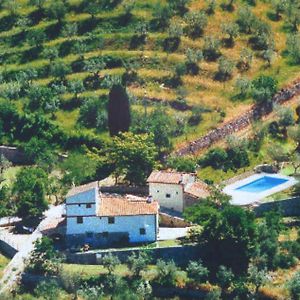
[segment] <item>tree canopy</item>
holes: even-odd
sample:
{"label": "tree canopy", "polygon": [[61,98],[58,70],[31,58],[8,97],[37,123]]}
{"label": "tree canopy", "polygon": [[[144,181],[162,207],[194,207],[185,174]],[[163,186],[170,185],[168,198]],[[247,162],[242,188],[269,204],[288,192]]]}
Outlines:
{"label": "tree canopy", "polygon": [[16,180],[13,186],[13,194],[15,198],[17,210],[17,216],[23,219],[23,222],[27,224],[34,224],[39,222],[38,218],[40,218],[45,210],[48,208],[48,204],[46,200],[48,177],[44,170],[40,168],[34,167],[27,167],[23,168],[17,173]]}

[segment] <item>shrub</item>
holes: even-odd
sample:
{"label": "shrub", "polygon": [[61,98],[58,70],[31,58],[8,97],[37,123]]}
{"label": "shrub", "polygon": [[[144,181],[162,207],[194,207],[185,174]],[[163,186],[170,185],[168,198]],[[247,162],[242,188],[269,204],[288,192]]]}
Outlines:
{"label": "shrub", "polygon": [[296,34],[295,34],[288,36],[286,44],[287,50],[289,55],[291,59],[295,64],[299,64],[300,62],[300,34],[298,33]]}
{"label": "shrub", "polygon": [[58,299],[60,289],[58,284],[56,280],[51,279],[48,281],[44,281],[40,282],[34,290],[34,294],[38,297],[43,297],[43,299],[47,300]]}
{"label": "shrub", "polygon": [[262,75],[263,76],[258,77],[257,79],[253,80],[252,85],[253,85],[252,96],[258,105],[267,105],[272,103],[272,98],[275,94],[277,91],[277,80],[276,80],[271,77]]}
{"label": "shrub", "polygon": [[236,80],[235,85],[235,86],[238,91],[238,98],[243,99],[244,99],[250,94],[252,85],[251,86],[251,82],[248,78],[244,77],[240,77]]}
{"label": "shrub", "polygon": [[117,256],[115,256],[110,253],[106,255],[105,255],[102,260],[102,263],[105,269],[106,268],[108,270],[109,274],[112,274],[117,266],[121,263],[120,262]]}
{"label": "shrub", "polygon": [[215,9],[217,5],[216,0],[206,0],[207,5],[206,10],[205,10],[208,15],[213,15],[215,13]]}
{"label": "shrub", "polygon": [[174,14],[180,14],[178,15],[183,16],[188,10],[187,6],[190,2],[190,0],[168,0],[169,5]]}
{"label": "shrub", "polygon": [[204,283],[208,278],[209,272],[207,268],[202,265],[202,261],[197,262],[195,261],[190,261],[187,267],[186,272],[187,270],[188,278],[190,279],[197,284]]}
{"label": "shrub", "polygon": [[288,283],[288,289],[293,300],[298,300],[300,296],[300,272],[297,272]]}
{"label": "shrub", "polygon": [[216,149],[211,149],[204,157],[204,158],[199,161],[200,165],[205,166],[211,166],[216,169],[219,169],[224,168],[224,163],[227,161],[228,157],[228,156],[225,150],[221,148],[214,148]]}
{"label": "shrub", "polygon": [[172,156],[168,158],[167,163],[168,167],[169,167],[176,170],[180,172],[195,172],[196,167],[196,163],[194,159],[189,157],[178,157]]}
{"label": "shrub", "polygon": [[159,284],[163,286],[175,286],[176,284],[177,273],[178,271],[177,267],[174,262],[175,261],[171,261],[167,262],[161,259],[160,258],[157,262],[156,266],[157,270],[157,276],[155,279],[155,281]]}

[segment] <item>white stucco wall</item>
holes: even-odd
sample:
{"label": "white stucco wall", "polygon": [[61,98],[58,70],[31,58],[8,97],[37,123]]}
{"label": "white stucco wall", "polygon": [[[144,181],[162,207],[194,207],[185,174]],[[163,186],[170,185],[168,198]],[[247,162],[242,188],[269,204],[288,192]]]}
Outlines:
{"label": "white stucco wall", "polygon": [[[156,232],[157,224],[156,226],[157,219],[155,215],[143,215],[139,216],[121,216],[115,217],[115,224],[108,224],[108,217],[83,217],[83,224],[77,224],[77,217],[67,217],[67,235],[85,234],[88,232],[98,233],[109,232],[129,232],[129,241],[133,243],[146,242],[151,242],[156,240]],[[140,232],[140,228],[146,228],[146,234],[141,236]]]}
{"label": "white stucco wall", "polygon": [[[88,191],[84,192],[78,194],[67,198],[66,201],[66,215],[69,216],[91,216],[95,215],[97,210],[97,206],[96,201],[98,204],[99,198],[98,189],[93,189]],[[90,204],[91,206],[89,209],[86,204]]]}
{"label": "white stucco wall", "polygon": [[[158,201],[160,206],[175,210],[181,212],[183,211],[183,187],[182,185],[172,184],[150,183],[149,184],[149,194],[152,195],[153,199]],[[169,198],[166,197],[167,194],[170,194],[171,197]]]}

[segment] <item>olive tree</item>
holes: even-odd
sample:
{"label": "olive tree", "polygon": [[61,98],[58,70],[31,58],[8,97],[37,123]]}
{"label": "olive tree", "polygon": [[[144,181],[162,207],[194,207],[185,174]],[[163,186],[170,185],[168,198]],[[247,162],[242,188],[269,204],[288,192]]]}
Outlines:
{"label": "olive tree", "polygon": [[188,12],[184,17],[185,23],[187,24],[186,29],[188,34],[193,38],[194,38],[198,37],[202,35],[204,30],[208,23],[206,14],[202,11],[190,11],[192,12]]}
{"label": "olive tree", "polygon": [[221,56],[218,61],[218,71],[216,75],[216,77],[218,80],[225,81],[231,78],[233,72],[234,66],[235,65],[234,62],[224,56]]}
{"label": "olive tree", "polygon": [[287,50],[290,57],[293,63],[294,62],[296,64],[300,64],[300,35],[298,32],[297,34],[293,34],[288,36],[286,44]]}
{"label": "olive tree", "polygon": [[236,23],[232,22],[225,22],[227,23],[223,23],[221,27],[222,31],[222,33],[226,35],[227,36],[225,40],[226,44],[227,45],[231,47],[235,46],[234,45],[234,40],[238,35],[239,31],[239,27]]}
{"label": "olive tree", "polygon": [[221,45],[220,40],[212,36],[206,36],[204,39],[204,43],[203,52],[204,58],[209,61],[214,61],[221,55],[220,51],[220,47]]}

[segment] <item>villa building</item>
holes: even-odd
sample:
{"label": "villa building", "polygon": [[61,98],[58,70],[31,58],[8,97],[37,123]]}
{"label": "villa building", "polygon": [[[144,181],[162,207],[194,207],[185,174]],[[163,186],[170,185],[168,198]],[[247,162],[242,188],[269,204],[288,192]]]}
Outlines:
{"label": "villa building", "polygon": [[147,181],[149,185],[149,195],[153,197],[153,199],[158,201],[160,206],[164,208],[170,209],[178,212],[182,212],[187,207],[192,205],[196,203],[199,199],[207,197],[209,195],[209,191],[208,187],[205,183],[200,181],[196,181],[196,173],[184,173],[169,171],[153,171],[150,175]]}
{"label": "villa building", "polygon": [[107,196],[100,193],[99,190],[98,182],[93,182],[88,184],[76,187],[69,191],[66,197],[66,239],[68,245],[79,245],[88,244],[95,247],[100,246],[105,246],[117,244],[138,243],[154,242],[157,238],[158,230],[158,203],[149,198],[148,200],[135,198],[130,199],[118,196]]}

